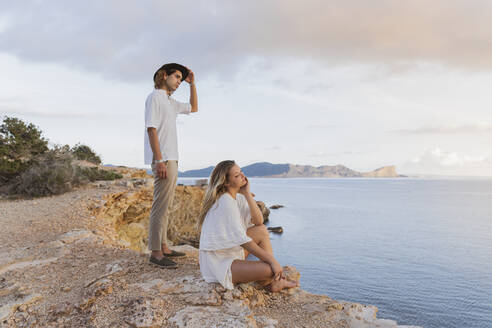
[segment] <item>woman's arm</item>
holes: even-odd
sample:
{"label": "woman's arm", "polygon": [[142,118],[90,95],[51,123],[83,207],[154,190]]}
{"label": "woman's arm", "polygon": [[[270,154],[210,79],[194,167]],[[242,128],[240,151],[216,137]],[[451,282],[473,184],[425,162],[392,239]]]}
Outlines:
{"label": "woman's arm", "polygon": [[239,193],[243,194],[245,197],[247,201],[251,216],[251,222],[255,225],[259,225],[263,224],[263,217],[262,213],[257,204],[250,191],[250,186],[249,182],[246,177],[247,182],[245,186],[244,186],[240,188]]}
{"label": "woman's arm", "polygon": [[262,213],[257,204],[256,201],[251,194],[250,192],[247,196],[245,196],[248,203],[248,205],[250,209],[251,218],[251,222],[255,225],[260,225],[264,222]]}
{"label": "woman's arm", "polygon": [[273,255],[267,252],[257,245],[254,241],[251,241],[241,245],[244,248],[250,253],[251,253],[264,262],[270,264],[274,275],[274,279],[276,280],[280,279],[283,271],[282,267],[274,257]]}

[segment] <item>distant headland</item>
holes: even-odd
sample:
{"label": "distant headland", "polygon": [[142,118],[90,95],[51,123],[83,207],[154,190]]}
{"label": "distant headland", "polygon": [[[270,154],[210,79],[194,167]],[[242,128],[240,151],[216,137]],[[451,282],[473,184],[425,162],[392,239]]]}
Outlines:
{"label": "distant headland", "polygon": [[[274,164],[266,162],[258,162],[241,168],[246,176],[253,177],[276,178],[318,177],[329,178],[361,177],[372,178],[387,178],[406,177],[397,173],[395,166],[385,166],[369,172],[359,172],[341,165],[330,166],[326,165],[317,167],[308,165],[280,164]],[[214,167],[213,165],[202,169],[190,170],[183,172],[179,172],[180,177],[209,177]]]}

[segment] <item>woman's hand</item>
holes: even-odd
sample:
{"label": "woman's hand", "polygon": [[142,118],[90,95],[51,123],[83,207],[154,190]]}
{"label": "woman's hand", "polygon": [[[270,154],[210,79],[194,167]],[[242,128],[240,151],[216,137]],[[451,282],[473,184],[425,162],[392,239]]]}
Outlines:
{"label": "woman's hand", "polygon": [[250,190],[250,186],[249,181],[247,177],[245,177],[246,183],[244,186],[240,187],[239,193],[244,194],[242,195],[247,196],[251,194]]}
{"label": "woman's hand", "polygon": [[282,274],[283,270],[282,266],[274,259],[270,264],[273,272],[274,278],[274,280],[279,280],[282,278]]}

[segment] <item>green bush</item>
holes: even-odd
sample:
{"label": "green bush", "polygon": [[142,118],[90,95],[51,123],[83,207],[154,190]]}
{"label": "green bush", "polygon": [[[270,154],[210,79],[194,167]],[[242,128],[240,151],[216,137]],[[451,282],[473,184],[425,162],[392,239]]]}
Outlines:
{"label": "green bush", "polygon": [[32,164],[33,157],[40,155],[48,151],[48,141],[41,136],[42,132],[37,127],[30,123],[28,125],[18,118],[10,117],[5,117],[0,127],[0,183],[5,184],[7,183],[28,169]]}
{"label": "green bush", "polygon": [[69,148],[65,147],[57,147],[42,154],[37,156],[32,162],[31,166],[12,181],[7,192],[12,195],[20,195],[32,197],[36,197],[60,194],[69,191],[74,187],[98,180],[113,180],[122,178],[122,175],[116,172],[107,170],[100,169],[96,167],[83,167],[77,166],[72,163],[74,159],[73,155]]}
{"label": "green bush", "polygon": [[73,186],[83,182],[76,176],[74,167],[72,165],[73,158],[70,152],[62,149],[53,149],[37,156],[29,167],[12,181],[8,190],[9,194],[23,195],[33,197],[53,195],[60,194],[71,190]]}
{"label": "green bush", "polygon": [[101,164],[101,158],[96,154],[94,152],[89,146],[78,143],[71,150],[76,159],[81,160],[85,160],[95,164]]}
{"label": "green bush", "polygon": [[92,182],[94,181],[101,180],[110,180],[121,179],[122,175],[116,172],[108,170],[99,169],[95,167],[77,167],[76,170],[76,174],[78,177],[87,179]]}
{"label": "green bush", "polygon": [[89,146],[78,144],[71,148],[67,145],[63,146],[55,146],[50,150],[47,145],[48,141],[41,136],[42,132],[32,124],[27,124],[16,118],[6,117],[0,127],[0,192],[12,195],[19,195],[35,197],[60,194],[69,191],[75,186],[98,180],[113,180],[122,178],[122,174],[109,170],[105,170],[94,167],[80,167],[73,164],[75,159],[88,161],[97,164],[101,164],[101,159],[93,152]]}

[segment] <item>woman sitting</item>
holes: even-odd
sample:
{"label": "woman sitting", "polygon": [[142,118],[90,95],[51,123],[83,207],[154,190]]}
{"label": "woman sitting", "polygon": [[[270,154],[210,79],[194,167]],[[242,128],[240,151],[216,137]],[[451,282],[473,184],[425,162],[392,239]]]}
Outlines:
{"label": "woman sitting", "polygon": [[[250,191],[250,186],[248,180],[234,161],[228,160],[219,163],[212,172],[200,216],[201,232],[199,254],[200,269],[203,277],[207,282],[218,282],[227,289],[234,289],[234,283],[257,281],[264,286],[269,286],[272,292],[299,286],[296,282],[290,281],[282,277],[282,267],[274,257],[267,229],[263,224],[263,216]],[[249,253],[255,255],[260,261],[245,260]]]}

